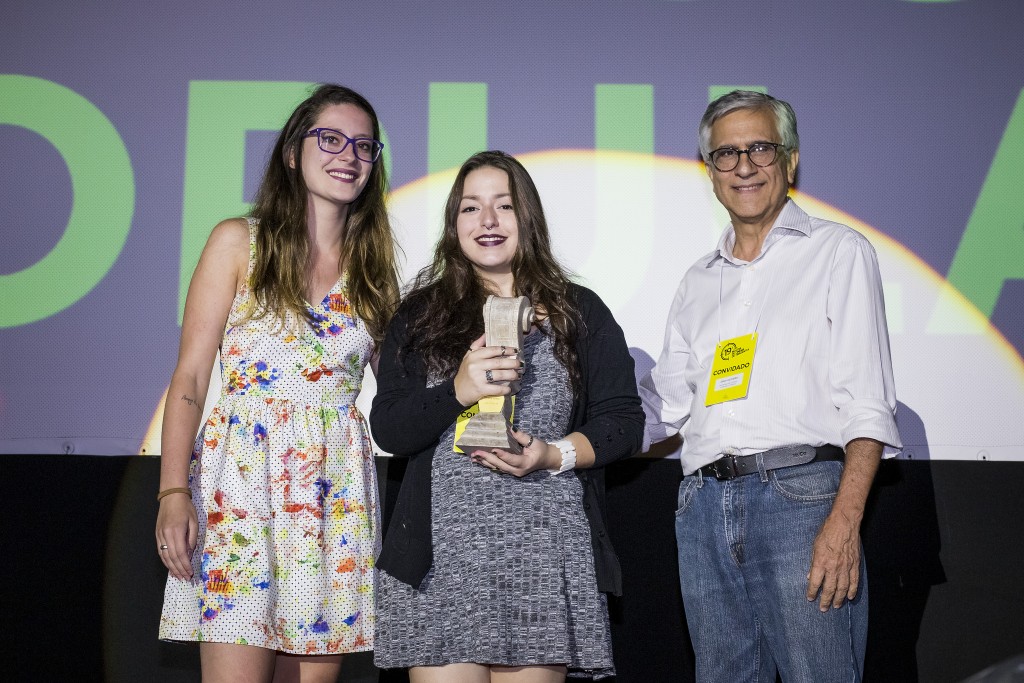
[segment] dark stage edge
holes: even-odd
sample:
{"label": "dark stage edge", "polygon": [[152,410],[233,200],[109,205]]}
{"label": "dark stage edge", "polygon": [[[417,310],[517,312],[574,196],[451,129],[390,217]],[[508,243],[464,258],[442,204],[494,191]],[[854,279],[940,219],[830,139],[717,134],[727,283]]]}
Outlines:
{"label": "dark stage edge", "polygon": [[[199,680],[197,647],[155,640],[166,573],[153,551],[159,457],[3,455],[0,497],[5,507],[0,523],[3,559],[0,563],[0,616],[6,632],[0,640],[5,681],[97,681],[158,683]],[[865,677],[866,683],[953,683],[1024,651],[1024,593],[1018,589],[1024,560],[1024,462],[884,461],[871,499],[864,528],[871,601],[870,635]],[[673,523],[680,469],[677,460],[631,459],[608,468],[610,532],[623,564],[625,595],[610,602],[617,683],[692,682],[693,661],[679,599]],[[346,657],[342,680],[350,683],[406,681],[403,672],[376,672],[368,653]],[[405,465],[402,459],[377,458],[385,516],[391,511]]]}

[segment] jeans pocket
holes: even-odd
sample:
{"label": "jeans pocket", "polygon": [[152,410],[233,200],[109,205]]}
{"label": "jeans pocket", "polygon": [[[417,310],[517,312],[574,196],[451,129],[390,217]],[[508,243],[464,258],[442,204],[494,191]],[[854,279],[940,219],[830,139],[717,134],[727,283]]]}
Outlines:
{"label": "jeans pocket", "polygon": [[770,480],[774,489],[788,499],[799,502],[816,502],[834,499],[837,492],[843,469],[843,463],[839,461],[825,461],[774,470],[769,473]]}
{"label": "jeans pocket", "polygon": [[684,478],[680,485],[677,502],[676,518],[685,513],[690,506],[694,495],[698,487],[698,481],[700,477],[697,475],[691,475]]}

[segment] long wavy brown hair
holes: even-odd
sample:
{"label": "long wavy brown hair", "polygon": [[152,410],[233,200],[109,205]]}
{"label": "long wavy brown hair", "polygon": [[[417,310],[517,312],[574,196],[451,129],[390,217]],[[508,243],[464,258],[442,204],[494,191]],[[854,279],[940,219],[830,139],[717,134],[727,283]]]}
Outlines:
{"label": "long wavy brown hair", "polygon": [[512,262],[515,296],[528,296],[534,307],[546,315],[554,338],[555,357],[567,369],[574,392],[578,392],[581,381],[575,344],[582,322],[569,290],[569,275],[552,253],[549,232],[538,191],[530,175],[519,161],[502,151],[487,151],[474,154],[460,168],[445,205],[443,232],[435,248],[432,262],[420,271],[406,297],[410,311],[407,346],[399,352],[406,358],[416,355],[424,361],[428,374],[434,377],[449,377],[455,374],[470,343],[484,332],[482,310],[488,295],[493,294],[461,249],[456,228],[466,177],[481,167],[491,167],[506,172],[518,229],[518,246]]}
{"label": "long wavy brown hair", "polygon": [[[290,313],[299,320],[313,321],[305,299],[309,268],[310,243],[307,224],[307,188],[302,175],[303,137],[326,107],[341,104],[352,104],[364,111],[371,119],[374,139],[381,139],[377,115],[368,101],[355,91],[341,85],[323,84],[294,110],[278,137],[272,151],[250,215],[258,220],[255,261],[249,285],[256,302],[250,317],[259,318],[273,311],[285,326]],[[354,312],[365,322],[374,340],[380,342],[399,298],[396,247],[385,204],[389,188],[383,155],[373,165],[366,186],[350,207],[343,236],[340,262],[347,270],[348,293]]]}

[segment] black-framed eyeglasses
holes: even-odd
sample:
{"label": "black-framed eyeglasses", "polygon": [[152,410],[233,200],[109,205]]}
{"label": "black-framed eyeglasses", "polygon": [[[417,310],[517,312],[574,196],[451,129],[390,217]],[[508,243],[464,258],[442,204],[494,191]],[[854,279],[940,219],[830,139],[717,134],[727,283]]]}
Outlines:
{"label": "black-framed eyeglasses", "polygon": [[742,154],[746,154],[753,165],[760,167],[766,167],[771,165],[777,160],[778,148],[783,147],[781,143],[757,142],[744,149],[738,149],[730,147],[724,147],[712,151],[709,156],[712,164],[719,172],[727,172],[736,168]]}
{"label": "black-framed eyeglasses", "polygon": [[371,163],[378,161],[384,147],[383,142],[370,138],[351,138],[338,130],[327,128],[316,128],[307,132],[303,137],[316,137],[319,148],[323,151],[330,154],[339,154],[351,144],[357,158],[363,161]]}

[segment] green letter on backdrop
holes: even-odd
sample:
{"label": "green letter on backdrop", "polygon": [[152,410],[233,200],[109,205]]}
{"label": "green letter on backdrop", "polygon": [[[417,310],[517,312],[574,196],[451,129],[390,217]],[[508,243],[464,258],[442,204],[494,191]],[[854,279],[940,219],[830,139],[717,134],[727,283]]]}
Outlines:
{"label": "green letter on backdrop", "polygon": [[72,208],[64,234],[50,252],[37,262],[15,273],[0,275],[0,327],[13,327],[41,320],[68,308],[82,298],[102,280],[117,259],[129,233],[134,209],[134,182],[130,159],[121,137],[106,116],[90,102],[72,90],[47,80],[19,75],[0,75],[0,125],[14,125],[33,131],[48,140],[62,156],[70,173],[73,195]]}
{"label": "green letter on backdrop", "polygon": [[487,149],[488,129],[487,83],[431,82],[429,88],[428,123],[428,174],[458,167],[472,154]]}
{"label": "green letter on backdrop", "polygon": [[179,282],[178,322],[181,322],[188,287],[193,271],[212,228],[219,220],[246,214],[249,208],[244,196],[244,177],[246,132],[250,130],[279,130],[296,105],[308,96],[313,84],[300,82],[194,81],[190,82]]}
{"label": "green letter on backdrop", "polygon": [[1006,279],[1024,278],[1024,224],[1020,212],[1020,165],[1024,158],[1024,91],[1022,91],[1012,113],[948,273],[948,280],[961,292],[987,317],[991,317]]}

